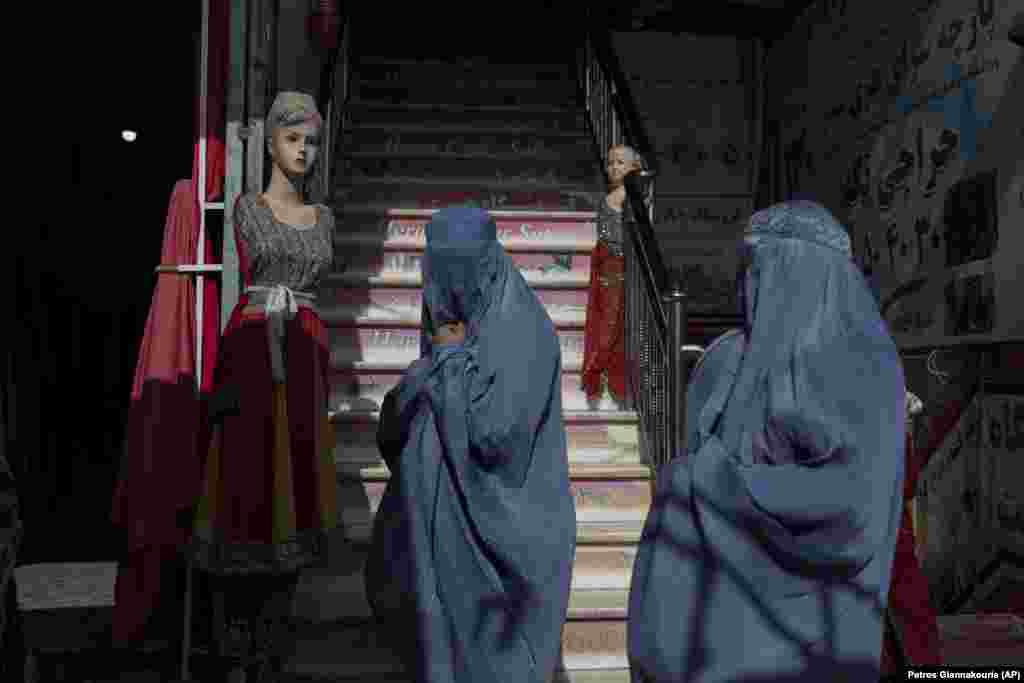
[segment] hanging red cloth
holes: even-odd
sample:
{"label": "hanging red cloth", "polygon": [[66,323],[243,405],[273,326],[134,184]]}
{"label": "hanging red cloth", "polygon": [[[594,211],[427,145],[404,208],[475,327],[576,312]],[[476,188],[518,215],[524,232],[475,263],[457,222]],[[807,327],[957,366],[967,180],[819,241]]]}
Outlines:
{"label": "hanging red cloth", "polygon": [[[212,388],[220,329],[219,282],[215,274],[203,278],[202,373],[199,392],[196,387],[196,276],[170,273],[158,276],[138,357],[129,410],[120,475],[113,502],[112,522],[124,531],[127,551],[119,564],[112,632],[113,642],[123,644],[145,636],[145,628],[159,602],[165,566],[175,567],[178,550],[191,535],[191,509],[200,493],[202,453],[210,439],[203,398]],[[165,226],[161,265],[196,264],[200,222],[199,189],[200,136],[205,136],[207,157],[205,191],[207,202],[223,196],[225,172],[225,99],[227,90],[229,6],[225,0],[210,0],[208,22],[207,104],[205,122],[196,101],[196,140],[193,145],[193,178],[177,182],[172,193]],[[214,261],[208,226],[203,245],[204,264]]]}
{"label": "hanging red cloth", "polygon": [[904,504],[894,557],[887,607],[892,627],[886,629],[882,647],[881,668],[884,675],[899,674],[903,665],[930,666],[941,664],[941,645],[935,609],[931,605],[927,580],[922,571],[917,557],[912,515],[908,504],[913,498],[922,463],[913,445],[912,435],[908,433],[906,441],[906,461],[904,483]]}
{"label": "hanging red cloth", "polygon": [[[158,275],[138,357],[131,396],[120,475],[113,502],[112,521],[126,534],[126,555],[119,564],[114,613],[113,636],[117,643],[143,636],[142,631],[158,597],[163,563],[186,538],[176,516],[192,504],[198,493],[200,471],[199,440],[200,402],[195,379],[195,284],[192,275],[170,273]],[[168,211],[160,263],[167,265],[195,263],[198,232],[195,223],[195,197],[191,180],[181,180],[175,185]]]}

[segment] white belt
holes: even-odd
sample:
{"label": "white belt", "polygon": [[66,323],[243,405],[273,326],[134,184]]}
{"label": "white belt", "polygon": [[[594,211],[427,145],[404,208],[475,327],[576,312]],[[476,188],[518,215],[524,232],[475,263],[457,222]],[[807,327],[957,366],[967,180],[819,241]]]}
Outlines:
{"label": "white belt", "polygon": [[301,291],[295,291],[283,285],[271,286],[253,286],[246,287],[245,293],[257,295],[249,303],[263,304],[266,317],[272,374],[274,382],[283,383],[286,375],[283,354],[283,342],[285,334],[285,322],[294,318],[298,311],[299,304],[297,300],[303,300],[303,304],[312,307],[315,303],[315,294]]}

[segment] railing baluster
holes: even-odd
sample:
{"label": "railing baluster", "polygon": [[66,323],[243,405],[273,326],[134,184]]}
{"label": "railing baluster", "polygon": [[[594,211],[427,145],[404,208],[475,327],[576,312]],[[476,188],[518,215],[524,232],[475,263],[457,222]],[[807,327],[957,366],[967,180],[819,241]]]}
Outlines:
{"label": "railing baluster", "polygon": [[[640,190],[627,184],[627,203],[623,213],[625,270],[624,284],[626,363],[631,407],[639,413],[641,449],[656,471],[673,456],[682,451],[685,437],[684,414],[685,393],[689,364],[685,363],[682,349],[686,339],[686,298],[680,282],[669,282],[652,228],[654,217],[654,160],[649,149],[643,148],[636,136],[643,136],[642,123],[622,112],[628,104],[628,89],[620,72],[612,71],[609,45],[603,40],[599,46],[595,41],[595,32],[588,31],[578,54],[584,62],[577,67],[592,133],[602,155],[612,146],[628,144],[645,156],[647,167],[643,172]],[[671,283],[675,289],[660,291]]]}

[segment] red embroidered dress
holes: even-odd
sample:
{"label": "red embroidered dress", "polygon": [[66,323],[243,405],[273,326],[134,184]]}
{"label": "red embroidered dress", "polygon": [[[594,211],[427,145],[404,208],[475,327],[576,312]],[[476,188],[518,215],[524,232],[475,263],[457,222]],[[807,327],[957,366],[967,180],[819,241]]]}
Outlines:
{"label": "red embroidered dress", "polygon": [[624,268],[622,214],[609,207],[606,201],[602,199],[597,210],[597,224],[598,240],[591,257],[589,294],[586,314],[582,384],[588,399],[596,400],[602,392],[602,384],[606,382],[608,390],[616,401],[623,401],[626,394],[624,312]]}
{"label": "red embroidered dress", "polygon": [[[328,382],[329,354],[326,329],[309,294],[332,266],[334,220],[329,208],[318,204],[316,224],[297,227],[280,222],[262,196],[248,193],[237,201],[234,217],[240,268],[246,290],[232,313],[219,350],[214,392],[218,404],[229,406],[215,425],[204,468],[204,480],[194,528],[193,555],[198,567],[220,574],[293,571],[316,560],[323,552],[326,531],[336,525],[333,430],[328,418]],[[269,299],[283,304],[275,314],[283,329],[275,346],[273,330],[268,330]]]}

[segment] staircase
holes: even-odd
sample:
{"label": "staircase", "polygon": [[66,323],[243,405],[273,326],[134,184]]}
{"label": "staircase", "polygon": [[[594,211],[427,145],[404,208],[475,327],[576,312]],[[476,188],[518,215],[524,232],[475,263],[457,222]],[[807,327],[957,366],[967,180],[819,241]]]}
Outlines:
{"label": "staircase", "polygon": [[636,414],[619,410],[610,397],[589,405],[580,385],[590,253],[595,241],[594,207],[604,194],[603,180],[575,93],[570,64],[389,56],[376,51],[356,59],[340,185],[336,188],[337,270],[320,292],[322,316],[329,327],[333,369],[330,404],[335,427],[341,523],[327,567],[304,571],[294,605],[298,643],[287,669],[292,681],[408,681],[387,646],[387,633],[377,633],[363,590],[362,570],[374,514],[389,476],[375,446],[377,411],[383,397],[419,353],[421,290],[420,262],[425,246],[425,226],[435,208],[472,201],[492,211],[502,244],[540,296],[558,330],[563,357],[563,401],[578,530],[571,599],[562,641],[564,670],[555,678],[572,681],[629,681],[626,653],[626,606],[635,549],[651,497],[650,470],[640,459]]}

